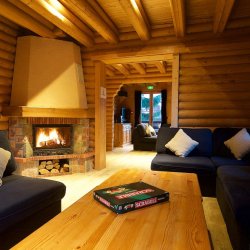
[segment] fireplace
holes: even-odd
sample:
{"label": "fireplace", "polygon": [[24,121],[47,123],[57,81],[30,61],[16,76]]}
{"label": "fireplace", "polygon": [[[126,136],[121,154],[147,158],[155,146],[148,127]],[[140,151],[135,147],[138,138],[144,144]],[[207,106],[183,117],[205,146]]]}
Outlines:
{"label": "fireplace", "polygon": [[73,132],[72,125],[47,124],[33,124],[33,154],[37,156],[38,155],[58,155],[71,154],[73,151],[72,146],[73,148]]}
{"label": "fireplace", "polygon": [[75,173],[84,173],[90,171],[94,168],[94,153],[93,148],[89,145],[90,139],[89,134],[90,127],[90,123],[89,119],[81,118],[62,118],[30,117],[9,117],[9,139],[17,164],[17,169],[14,173],[26,176],[38,177],[42,175],[59,175]]}

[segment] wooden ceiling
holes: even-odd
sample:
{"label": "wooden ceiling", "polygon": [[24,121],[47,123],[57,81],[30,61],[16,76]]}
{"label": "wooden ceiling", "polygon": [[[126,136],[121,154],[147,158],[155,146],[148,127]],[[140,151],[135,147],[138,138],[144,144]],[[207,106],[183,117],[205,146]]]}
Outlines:
{"label": "wooden ceiling", "polygon": [[[243,34],[250,31],[250,0],[214,0],[0,0],[0,15],[12,21],[26,30],[43,37],[60,39],[73,40],[83,46],[83,50],[87,52],[96,51],[103,51],[114,48],[127,48],[132,46],[162,43],[167,42],[192,41],[193,37],[199,35],[204,38],[222,36],[229,33],[241,30]],[[107,75],[111,77],[118,75],[122,75],[126,76],[135,73],[143,75],[149,73],[158,72],[165,75],[171,67],[172,56],[164,60],[160,59],[150,62],[142,61],[122,63],[112,61],[104,63],[109,64],[107,68]]]}

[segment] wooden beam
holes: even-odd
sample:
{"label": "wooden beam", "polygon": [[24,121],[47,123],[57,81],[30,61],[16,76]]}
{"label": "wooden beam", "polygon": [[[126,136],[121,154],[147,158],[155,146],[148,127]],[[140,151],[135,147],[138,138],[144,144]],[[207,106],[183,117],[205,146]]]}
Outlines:
{"label": "wooden beam", "polygon": [[150,33],[148,25],[147,26],[148,21],[144,20],[146,19],[146,15],[144,11],[143,12],[139,11],[142,10],[142,6],[140,3],[140,9],[138,6],[137,2],[139,2],[140,1],[130,0],[119,0],[124,10],[128,16],[129,20],[133,26],[141,40],[149,40],[150,38]]}
{"label": "wooden beam", "polygon": [[227,22],[231,13],[235,0],[217,0],[216,3],[215,13],[214,18],[214,24],[213,29],[214,33],[222,33],[224,30],[227,24]]}
{"label": "wooden beam", "polygon": [[130,65],[132,65],[140,74],[145,75],[146,73],[146,72],[143,66],[139,63],[130,63]]}
{"label": "wooden beam", "polygon": [[119,33],[119,32],[117,28],[113,22],[110,18],[102,8],[96,0],[87,0],[87,1],[92,7],[100,16],[109,26],[118,37]]}
{"label": "wooden beam", "polygon": [[111,76],[115,76],[115,74],[109,67],[108,68],[106,64],[106,73],[107,75],[113,77]]}
{"label": "wooden beam", "polygon": [[43,37],[50,38],[55,38],[55,36],[52,31],[32,17],[18,8],[7,1],[5,0],[0,0],[0,15],[1,15],[19,25],[30,30],[39,35]]}
{"label": "wooden beam", "polygon": [[30,8],[25,4],[20,1],[14,0],[8,0],[8,2],[9,2],[32,17],[45,26],[49,29],[52,30],[54,30],[55,26],[50,22],[36,12]]}
{"label": "wooden beam", "polygon": [[184,4],[185,6],[184,0],[169,0],[170,3],[173,20],[174,25],[175,29],[176,36],[179,37],[184,37],[185,33],[185,13]]}
{"label": "wooden beam", "polygon": [[81,30],[85,33],[89,35],[92,39],[94,38],[94,34],[92,30],[76,16],[63,5],[58,1],[52,0],[47,0],[50,5],[51,5],[65,17],[78,27]]}
{"label": "wooden beam", "polygon": [[35,11],[42,15],[48,20],[72,37],[82,44],[88,47],[93,45],[93,39],[81,30],[65,17],[46,1],[44,0],[20,0],[27,5]]}
{"label": "wooden beam", "polygon": [[91,58],[92,56],[95,58],[97,57],[101,59],[105,64],[109,64],[124,63],[128,64],[136,62],[140,63],[144,63],[159,60],[172,60],[173,57],[172,54],[168,54],[168,53],[160,55],[159,54],[155,55],[151,55],[149,54],[144,56],[142,55],[135,55],[127,57],[126,56],[122,57],[114,56],[114,55],[110,50],[110,54],[109,56],[107,55],[96,54],[95,52],[91,53],[91,51],[89,54]]}
{"label": "wooden beam", "polygon": [[111,43],[117,43],[119,39],[117,35],[112,29],[91,6],[92,5],[89,5],[87,1],[73,0],[60,0],[63,4],[82,20],[92,27],[94,29],[106,40]]}
{"label": "wooden beam", "polygon": [[152,83],[159,82],[170,83],[172,82],[172,78],[168,76],[149,77],[147,75],[144,75],[139,78],[135,78],[131,77],[116,79],[110,79],[112,78],[107,79],[107,83],[109,87],[109,84],[118,84],[116,83],[126,84],[143,83],[148,82]]}
{"label": "wooden beam", "polygon": [[158,61],[154,63],[160,72],[160,73],[165,74],[166,73],[165,62],[163,61]]}
{"label": "wooden beam", "polygon": [[122,64],[116,64],[112,65],[112,66],[122,73],[122,74],[127,75],[131,74],[130,73],[126,67]]}
{"label": "wooden beam", "polygon": [[175,43],[160,43],[156,45],[149,45],[139,46],[131,49],[127,47],[126,49],[123,48],[117,49],[98,51],[89,52],[83,51],[85,58],[91,58],[91,60],[101,60],[107,64],[120,63],[141,62],[145,62],[161,60],[165,61],[173,58],[172,53],[182,53],[180,54],[193,53],[214,52],[229,51],[233,49],[241,50],[250,48],[249,37],[248,35],[240,37],[234,36],[229,39],[225,39],[225,37],[214,37],[208,40],[196,40],[196,42],[190,43],[181,42]]}
{"label": "wooden beam", "polygon": [[133,79],[145,77],[148,77],[152,79],[155,77],[172,77],[172,72],[170,72],[166,74],[161,74],[157,72],[158,73],[146,73],[145,75],[137,74],[131,74],[128,76],[120,75],[116,75],[113,77],[107,77],[107,79],[117,80],[124,79],[133,78]]}
{"label": "wooden beam", "polygon": [[19,30],[19,25],[17,25],[17,24],[2,16],[0,16],[0,22],[4,23],[5,24],[9,27],[16,31]]}

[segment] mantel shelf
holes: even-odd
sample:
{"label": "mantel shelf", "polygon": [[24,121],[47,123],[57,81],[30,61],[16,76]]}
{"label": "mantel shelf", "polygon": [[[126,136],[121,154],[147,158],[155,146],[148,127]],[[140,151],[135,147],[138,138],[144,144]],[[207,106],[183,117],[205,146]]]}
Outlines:
{"label": "mantel shelf", "polygon": [[5,106],[2,111],[2,115],[6,116],[15,117],[50,117],[71,118],[94,118],[95,114],[94,110],[93,108],[85,109],[70,109],[50,108],[39,108],[35,107],[19,106]]}

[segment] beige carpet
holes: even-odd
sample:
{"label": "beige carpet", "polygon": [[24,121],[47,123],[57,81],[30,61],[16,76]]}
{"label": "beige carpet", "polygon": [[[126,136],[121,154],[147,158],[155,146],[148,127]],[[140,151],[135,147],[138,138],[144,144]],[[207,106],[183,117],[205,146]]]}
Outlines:
{"label": "beige carpet", "polygon": [[[62,176],[52,177],[48,178],[56,180],[63,182],[67,188],[66,194],[62,201],[62,209],[65,209],[85,194],[101,183],[105,180],[115,172],[122,168],[132,168],[136,167],[146,169],[150,169],[150,165],[151,161],[155,154],[154,152],[133,151],[131,146],[124,148],[117,148],[112,152],[107,152],[106,164],[106,168],[98,171],[94,170],[90,172],[82,174],[75,174]],[[232,250],[229,238],[227,233],[225,224],[218,204],[216,198],[203,197],[203,204],[205,216],[209,232],[212,240],[213,248],[216,250]]]}

